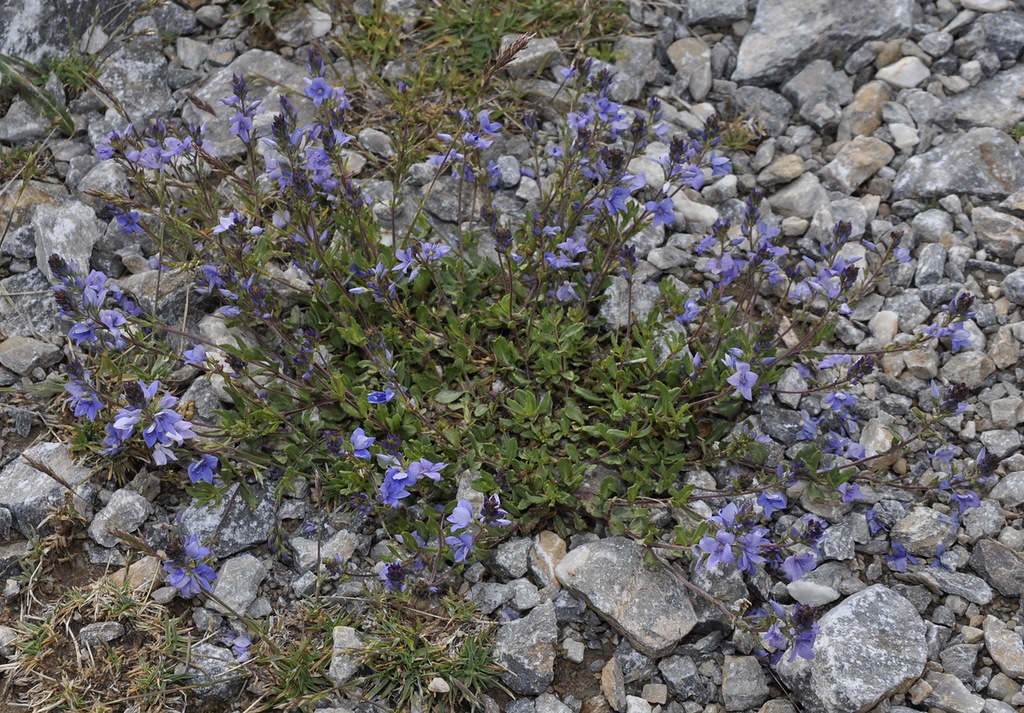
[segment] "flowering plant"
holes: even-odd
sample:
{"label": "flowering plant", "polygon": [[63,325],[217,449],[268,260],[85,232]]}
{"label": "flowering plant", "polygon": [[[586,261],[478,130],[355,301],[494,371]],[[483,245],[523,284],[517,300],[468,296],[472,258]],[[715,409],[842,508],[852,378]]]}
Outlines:
{"label": "flowering plant", "polygon": [[[658,100],[633,111],[610,99],[611,76],[582,62],[563,71],[564,121],[554,124],[531,112],[521,117],[521,129],[534,151],[513,156],[506,133],[516,117],[491,110],[458,111],[426,160],[404,166],[402,184],[353,177],[348,96],[327,81],[321,60],[313,55],[305,89],[307,122],[285,96],[264,133],[254,119],[268,110],[241,76],[226,99],[237,162],[220,157],[199,125],[176,130],[161,124],[112,132],[98,154],[124,168],[132,193],[107,196],[122,230],[146,234],[154,244],[152,283],[161,299],[131,300],[111,277],[53,258],[50,268],[62,283],[55,296],[82,359],[69,372],[67,401],[91,447],[125,469],[145,457],[204,501],[217,498],[235,482],[271,481],[277,500],[310,489],[321,510],[342,506],[377,517],[391,540],[375,578],[389,591],[432,591],[511,526],[527,532],[545,522],[564,533],[596,521],[662,552],[685,553],[692,568],[734,567],[749,575],[768,568],[792,583],[814,569],[827,523],[812,515],[779,527],[792,499],[804,494],[856,503],[870,485],[892,480],[871,466],[932,433],[941,420],[961,410],[965,394],[956,386],[941,394],[916,433],[894,434],[892,448],[872,453],[859,441],[858,393],[882,356],[943,337],[962,348],[971,300],[955,298],[940,321],[909,342],[855,355],[822,351],[839,319],[910,254],[899,233],[854,242],[848,222],[796,247],[771,224],[758,193],[734,202],[734,221],[717,220],[703,238],[681,231],[671,237],[690,269],[651,284],[658,270],[637,258],[637,242],[664,243],[668,229],[684,228],[701,190],[730,172],[730,160],[717,152],[721,127],[713,117],[701,131],[671,137]],[[767,649],[812,655],[813,612],[769,602],[745,623],[761,628]],[[769,437],[749,409],[786,395],[811,396],[786,451]],[[175,586],[188,596],[210,588],[209,550],[191,539],[163,565]],[[195,378],[207,382],[227,406],[202,416],[172,391]],[[946,488],[964,506],[972,505],[972,477],[956,474]],[[667,536],[651,511],[668,508],[680,522]],[[706,502],[727,495],[748,501],[712,509]],[[287,552],[286,536],[275,541],[275,551]],[[698,491],[693,474],[706,474]]]}

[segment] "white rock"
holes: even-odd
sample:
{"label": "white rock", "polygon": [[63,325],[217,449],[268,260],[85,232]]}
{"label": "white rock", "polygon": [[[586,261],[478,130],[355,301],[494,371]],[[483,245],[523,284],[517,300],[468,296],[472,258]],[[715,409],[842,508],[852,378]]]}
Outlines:
{"label": "white rock", "polygon": [[962,0],[961,4],[964,9],[982,12],[1000,12],[1012,8],[1014,4],[1011,0]]}
{"label": "white rock", "polygon": [[889,310],[881,310],[869,321],[868,326],[871,331],[872,335],[879,343],[881,347],[887,346],[891,342],[898,332],[898,324],[899,316],[896,312]]}
{"label": "white rock", "polygon": [[787,584],[787,588],[792,598],[801,604],[815,607],[824,605],[834,601],[840,597],[840,593],[831,587],[802,578],[802,579]]}
{"label": "white rock", "polygon": [[876,78],[883,80],[890,84],[900,88],[912,88],[917,86],[930,76],[930,70],[918,57],[910,56],[901,59],[879,70],[876,74]]}

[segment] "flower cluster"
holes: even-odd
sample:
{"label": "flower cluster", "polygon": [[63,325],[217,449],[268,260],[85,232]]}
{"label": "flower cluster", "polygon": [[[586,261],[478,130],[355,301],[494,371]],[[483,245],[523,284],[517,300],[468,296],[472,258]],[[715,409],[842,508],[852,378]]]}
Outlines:
{"label": "flower cluster", "polygon": [[173,447],[182,445],[184,441],[197,435],[191,430],[193,425],[173,408],[178,402],[178,398],[166,392],[158,397],[160,383],[157,379],[149,383],[140,380],[125,385],[125,398],[128,404],[118,409],[112,421],[106,425],[106,436],[103,442],[105,454],[119,453],[136,431],[137,427],[141,426],[141,436],[146,446],[150,449],[153,462],[157,465],[165,465],[170,461],[177,460]]}
{"label": "flower cluster", "polygon": [[212,584],[217,578],[217,574],[207,561],[211,554],[211,550],[200,543],[197,535],[191,535],[183,541],[172,542],[167,548],[167,559],[162,563],[167,576],[167,580],[170,585],[178,589],[183,597],[190,598],[202,592],[211,592]]}
{"label": "flower cluster", "polygon": [[60,316],[75,322],[68,332],[68,337],[78,346],[96,344],[117,351],[123,350],[128,343],[130,318],[142,316],[140,308],[114,283],[102,272],[93,270],[85,277],[74,264],[55,254],[49,258],[49,266],[53,275],[60,280],[60,285],[54,288],[54,298]]}

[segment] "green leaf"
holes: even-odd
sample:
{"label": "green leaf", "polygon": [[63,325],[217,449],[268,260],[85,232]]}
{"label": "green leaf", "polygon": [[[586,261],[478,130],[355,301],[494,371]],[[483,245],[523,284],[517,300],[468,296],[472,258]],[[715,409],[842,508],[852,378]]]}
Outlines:
{"label": "green leaf", "polygon": [[435,394],[434,401],[438,403],[447,405],[453,403],[462,397],[466,393],[461,390],[454,390],[444,389]]}

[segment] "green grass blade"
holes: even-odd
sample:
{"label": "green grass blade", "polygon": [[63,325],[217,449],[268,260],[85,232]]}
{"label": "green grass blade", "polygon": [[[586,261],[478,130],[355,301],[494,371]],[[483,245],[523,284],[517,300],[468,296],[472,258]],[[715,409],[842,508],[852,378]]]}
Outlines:
{"label": "green grass blade", "polygon": [[55,122],[60,131],[67,135],[74,134],[74,125],[70,113],[46,90],[36,86],[26,74],[25,70],[33,70],[32,66],[20,60],[0,54],[0,86],[8,85],[14,86],[25,101],[31,106],[45,116]]}

